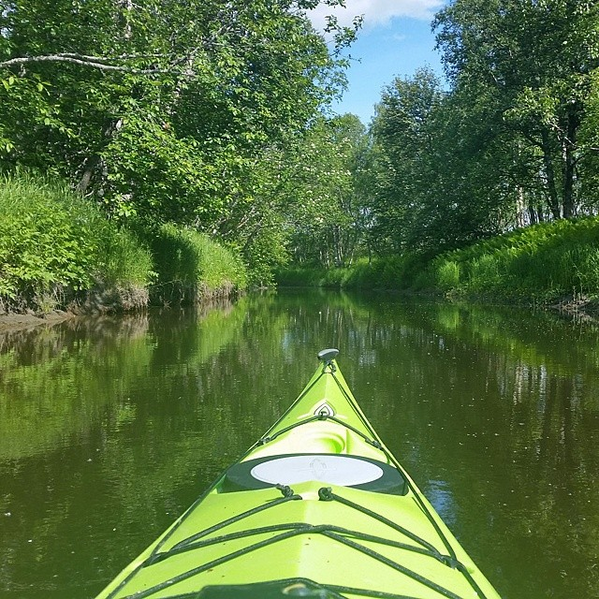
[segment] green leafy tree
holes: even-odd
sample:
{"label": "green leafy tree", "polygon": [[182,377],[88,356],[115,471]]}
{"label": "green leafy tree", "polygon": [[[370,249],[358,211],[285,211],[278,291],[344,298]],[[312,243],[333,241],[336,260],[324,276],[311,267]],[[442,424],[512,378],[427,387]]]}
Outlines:
{"label": "green leafy tree", "polygon": [[406,248],[414,239],[413,233],[427,201],[425,197],[430,190],[431,170],[430,154],[435,142],[430,126],[432,113],[442,98],[439,81],[430,70],[423,69],[418,71],[412,79],[397,78],[383,92],[372,125],[375,190],[371,204],[374,220],[371,231],[379,253],[395,252]]}
{"label": "green leafy tree", "polygon": [[435,22],[439,47],[443,50],[447,73],[454,88],[466,91],[470,96],[486,103],[490,112],[497,116],[489,121],[494,129],[488,132],[495,135],[512,135],[511,147],[520,150],[513,155],[514,163],[512,173],[518,173],[520,190],[525,194],[532,188],[532,204],[536,203],[540,193],[552,218],[571,217],[577,213],[580,201],[578,197],[580,168],[588,149],[582,145],[579,134],[588,110],[588,96],[593,84],[592,73],[599,65],[599,40],[597,30],[599,6],[594,2],[579,2],[572,0],[457,0],[438,13]]}
{"label": "green leafy tree", "polygon": [[460,246],[500,232],[513,225],[519,196],[512,182],[511,138],[496,133],[497,117],[485,101],[469,94],[461,87],[446,93],[433,71],[422,69],[409,79],[396,78],[384,91],[371,130],[373,141],[371,153],[371,212],[373,220],[371,228],[371,242],[377,253],[385,255],[411,251],[431,253]]}
{"label": "green leafy tree", "polygon": [[301,263],[316,263],[326,266],[347,266],[362,251],[365,221],[365,211],[357,176],[367,140],[365,127],[355,115],[349,114],[331,118],[321,118],[313,123],[289,162],[292,166],[287,174],[284,190],[291,252],[294,260]]}

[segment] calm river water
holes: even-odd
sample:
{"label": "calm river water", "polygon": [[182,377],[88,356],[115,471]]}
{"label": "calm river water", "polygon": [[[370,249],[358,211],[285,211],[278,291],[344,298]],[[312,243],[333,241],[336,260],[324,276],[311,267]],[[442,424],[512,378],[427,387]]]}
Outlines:
{"label": "calm river water", "polygon": [[367,416],[504,599],[599,599],[599,329],[595,325],[569,322],[545,313],[408,300],[397,296],[288,292],[273,296],[245,297],[235,304],[198,313],[172,310],[141,316],[73,321],[48,329],[0,335],[0,599],[89,599],[168,526],[211,481],[258,437],[293,400],[316,367],[316,351],[326,347],[340,348],[339,364]]}

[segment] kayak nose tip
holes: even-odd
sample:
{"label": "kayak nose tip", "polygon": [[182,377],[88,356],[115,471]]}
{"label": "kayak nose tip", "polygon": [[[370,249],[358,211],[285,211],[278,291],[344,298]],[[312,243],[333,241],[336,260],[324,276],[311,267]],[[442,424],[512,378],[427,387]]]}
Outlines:
{"label": "kayak nose tip", "polygon": [[324,349],[320,351],[317,355],[319,360],[326,365],[330,364],[334,360],[336,359],[339,354],[339,350],[334,348],[327,348],[329,349]]}

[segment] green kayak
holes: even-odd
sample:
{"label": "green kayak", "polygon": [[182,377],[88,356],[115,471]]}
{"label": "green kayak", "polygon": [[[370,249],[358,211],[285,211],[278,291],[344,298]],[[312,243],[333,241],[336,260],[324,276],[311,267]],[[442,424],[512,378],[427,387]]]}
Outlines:
{"label": "green kayak", "polygon": [[99,594],[97,599],[269,599],[293,597],[335,598],[436,599],[496,598],[500,597],[430,505],[419,489],[378,437],[355,400],[336,363],[337,349],[320,351],[318,369],[296,401],[259,441],[232,466],[160,537]]}

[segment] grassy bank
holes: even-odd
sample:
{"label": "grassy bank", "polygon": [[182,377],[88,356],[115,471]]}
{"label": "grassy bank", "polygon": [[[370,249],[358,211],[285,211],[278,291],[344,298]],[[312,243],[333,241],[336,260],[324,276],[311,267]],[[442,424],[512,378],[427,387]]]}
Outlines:
{"label": "grassy bank", "polygon": [[161,298],[161,293],[156,291],[178,282],[179,301],[195,301],[201,296],[224,293],[245,286],[245,268],[231,252],[207,238],[196,233],[165,228],[150,243],[109,221],[97,206],[60,185],[32,176],[22,174],[0,179],[0,312],[26,312],[46,313],[58,309],[115,311],[141,308],[148,305],[150,297]]}
{"label": "grassy bank", "polygon": [[481,242],[468,248],[439,256],[430,263],[421,276],[415,279],[414,283],[422,287],[432,287],[445,293],[529,300],[540,302],[553,302],[561,298],[581,296],[595,297],[599,295],[599,217],[572,220],[566,220],[534,226]]}
{"label": "grassy bank", "polygon": [[127,297],[134,302],[144,302],[144,290],[150,280],[152,264],[150,255],[129,232],[120,230],[102,216],[97,207],[69,191],[66,187],[25,175],[3,178],[0,182],[0,308],[4,311],[25,311],[48,312],[55,309],[92,302],[99,295],[111,289],[112,301],[117,297]]}
{"label": "grassy bank", "polygon": [[228,249],[210,239],[207,235],[165,224],[152,240],[151,245],[153,252],[157,279],[151,290],[151,296],[154,303],[164,304],[179,303],[196,303],[208,299],[230,295],[237,290],[245,289],[247,285],[247,273],[241,259]]}
{"label": "grassy bank", "polygon": [[406,255],[393,257],[375,259],[371,261],[361,259],[355,262],[351,267],[343,268],[325,268],[314,266],[290,266],[278,272],[276,278],[277,285],[284,287],[317,287],[341,289],[357,289],[392,290],[409,289],[413,287],[414,281],[420,271],[428,265],[428,261],[423,257],[415,255]]}
{"label": "grassy bank", "polygon": [[424,292],[436,292],[452,295],[484,297],[502,300],[543,303],[557,301],[566,297],[585,297],[597,298],[599,294],[599,218],[582,218],[575,220],[565,220],[533,226],[480,242],[469,247],[432,257],[409,255],[376,260],[370,263],[363,261],[347,269],[295,268],[279,273],[278,279],[279,285],[298,286],[304,285],[355,289],[389,289]]}

